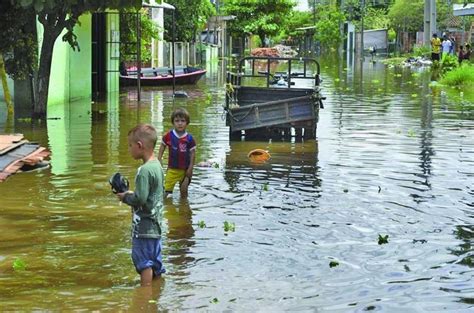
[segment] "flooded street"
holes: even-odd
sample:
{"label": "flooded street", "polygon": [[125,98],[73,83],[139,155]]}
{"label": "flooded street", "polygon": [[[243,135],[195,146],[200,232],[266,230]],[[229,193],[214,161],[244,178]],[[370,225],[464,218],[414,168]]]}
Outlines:
{"label": "flooded street", "polygon": [[[28,140],[37,142],[51,151],[51,167],[33,172],[16,174],[0,185],[0,310],[5,311],[17,310],[208,311],[258,311],[357,312],[370,311],[397,312],[472,312],[474,305],[474,104],[472,95],[429,87],[430,71],[388,68],[380,63],[365,62],[363,69],[329,60],[320,60],[325,109],[320,110],[317,140],[230,141],[223,108],[225,93],[224,70],[215,63],[208,67],[208,74],[195,86],[177,86],[188,93],[189,97],[172,99],[170,89],[146,88],[142,95],[142,103],[137,106],[135,89],[128,89],[102,103],[78,102],[48,109],[48,120],[39,125],[19,122],[12,126],[0,121],[0,132],[23,133]],[[130,257],[130,209],[118,202],[111,192],[107,179],[118,170],[132,181],[139,163],[130,157],[127,150],[127,131],[140,122],[152,123],[161,135],[171,128],[170,115],[175,107],[185,107],[191,114],[189,131],[197,141],[196,161],[211,161],[217,166],[195,169],[188,201],[180,200],[177,191],[164,205],[164,262],[167,272],[151,292],[142,290]],[[265,164],[251,164],[246,153],[255,148],[267,149],[273,158]],[[12,265],[17,258],[24,261],[27,269],[14,271]],[[378,245],[379,235],[388,235],[388,244]],[[235,223],[235,231],[224,230],[224,222]],[[339,266],[329,267],[330,262],[337,262]]]}

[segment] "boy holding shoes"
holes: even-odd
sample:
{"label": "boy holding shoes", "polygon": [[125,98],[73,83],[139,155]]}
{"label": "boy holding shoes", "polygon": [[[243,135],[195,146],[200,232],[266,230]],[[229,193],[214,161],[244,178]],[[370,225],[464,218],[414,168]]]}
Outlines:
{"label": "boy holding shoes", "polygon": [[128,132],[128,146],[129,152],[134,159],[143,161],[143,164],[138,168],[135,180],[135,191],[129,191],[117,194],[118,199],[132,207],[132,259],[137,272],[140,274],[142,286],[150,286],[153,279],[159,277],[165,270],[162,261],[161,227],[159,219],[163,205],[163,171],[160,163],[155,156],[154,151],[157,139],[157,133],[153,126],[146,124],[140,124]]}

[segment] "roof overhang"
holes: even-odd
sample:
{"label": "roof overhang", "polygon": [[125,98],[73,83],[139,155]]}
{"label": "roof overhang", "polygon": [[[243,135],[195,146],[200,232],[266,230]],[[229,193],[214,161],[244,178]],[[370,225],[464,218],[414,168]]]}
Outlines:
{"label": "roof overhang", "polygon": [[471,4],[453,4],[453,15],[456,16],[473,16],[474,14],[474,3],[469,3]]}

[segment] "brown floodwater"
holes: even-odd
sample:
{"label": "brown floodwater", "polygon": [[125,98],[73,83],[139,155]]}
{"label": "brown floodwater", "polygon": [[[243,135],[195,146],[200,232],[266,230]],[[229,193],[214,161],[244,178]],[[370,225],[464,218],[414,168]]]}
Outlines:
{"label": "brown floodwater", "polygon": [[[168,88],[148,88],[143,92],[141,104],[137,105],[135,89],[128,89],[99,103],[79,102],[49,108],[49,119],[33,126],[27,122],[7,123],[0,118],[0,132],[18,132],[48,148],[51,152],[50,168],[14,175],[0,185],[0,311],[168,311],[259,311],[358,312],[367,310],[390,312],[472,312],[474,304],[474,241],[474,105],[468,91],[445,90],[428,85],[431,75],[427,70],[390,68],[379,63],[351,66],[339,60],[321,60],[325,108],[320,111],[317,140],[297,140],[230,141],[223,108],[225,92],[223,67],[216,63],[210,64],[207,76],[195,86],[177,87],[188,92],[189,99],[173,98]],[[188,200],[184,201],[176,194],[164,203],[164,263],[168,272],[150,288],[141,288],[130,258],[130,209],[125,205],[120,205],[109,189],[108,178],[117,170],[132,180],[139,163],[127,155],[127,131],[140,122],[152,123],[161,135],[171,127],[169,115],[177,106],[186,108],[191,114],[190,131],[198,143],[197,162],[205,161],[214,165],[195,169]],[[253,149],[268,150],[272,158],[266,163],[251,163],[246,155]],[[387,244],[378,245],[379,236],[389,235]],[[21,261],[25,269],[13,269]],[[330,262],[337,262],[339,266],[329,267]]]}

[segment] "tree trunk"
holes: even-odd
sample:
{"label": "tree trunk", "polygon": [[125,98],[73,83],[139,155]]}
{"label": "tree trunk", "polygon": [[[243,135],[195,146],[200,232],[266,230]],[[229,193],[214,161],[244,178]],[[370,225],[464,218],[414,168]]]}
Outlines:
{"label": "tree trunk", "polygon": [[11,99],[11,95],[8,86],[7,81],[7,77],[5,69],[5,65],[4,63],[3,56],[0,52],[0,75],[4,92],[4,97],[7,107],[8,117],[12,116],[14,111],[13,108],[13,104]]}
{"label": "tree trunk", "polygon": [[265,36],[266,38],[265,34],[260,34],[258,35],[259,37],[261,42],[260,46],[261,44],[261,47],[267,47],[265,40]]}
{"label": "tree trunk", "polygon": [[35,100],[33,116],[35,118],[45,118],[47,114],[47,107],[50,77],[54,43],[64,28],[65,26],[65,14],[54,15],[50,14],[46,16],[40,16],[39,19],[44,28],[43,38],[40,55],[40,63],[37,75],[35,90]]}

